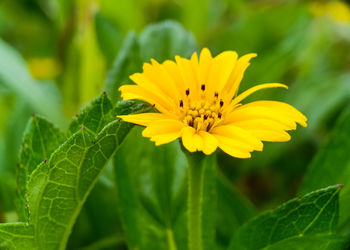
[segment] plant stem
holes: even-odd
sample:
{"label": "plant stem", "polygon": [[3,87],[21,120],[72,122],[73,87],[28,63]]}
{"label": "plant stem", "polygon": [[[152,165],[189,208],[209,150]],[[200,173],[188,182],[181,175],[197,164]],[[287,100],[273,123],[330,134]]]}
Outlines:
{"label": "plant stem", "polygon": [[203,192],[204,172],[204,168],[205,164],[203,164],[204,155],[200,152],[192,153],[187,152],[186,154],[188,163],[189,164],[188,169],[188,218],[189,246],[189,250],[202,250],[202,212]]}

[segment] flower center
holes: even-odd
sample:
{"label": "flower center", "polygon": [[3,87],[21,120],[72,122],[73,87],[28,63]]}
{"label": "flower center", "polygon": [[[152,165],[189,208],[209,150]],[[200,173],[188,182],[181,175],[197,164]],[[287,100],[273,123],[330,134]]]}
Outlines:
{"label": "flower center", "polygon": [[[200,100],[194,100],[188,99],[188,107],[184,109],[184,119],[183,121],[185,124],[194,128],[198,131],[208,131],[212,128],[221,120],[222,116],[222,110],[224,102],[218,98],[218,93],[215,93],[212,101],[208,101],[204,99],[204,95]],[[184,105],[182,99],[180,102],[180,106],[182,109]],[[205,89],[205,85],[202,85],[201,89],[204,93]],[[186,95],[189,96],[189,90],[186,90]]]}

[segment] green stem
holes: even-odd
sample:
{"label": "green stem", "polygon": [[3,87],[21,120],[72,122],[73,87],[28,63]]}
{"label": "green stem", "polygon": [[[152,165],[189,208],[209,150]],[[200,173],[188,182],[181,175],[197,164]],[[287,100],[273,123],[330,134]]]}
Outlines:
{"label": "green stem", "polygon": [[202,250],[202,213],[203,193],[204,171],[204,155],[200,152],[192,153],[186,152],[188,164],[189,164],[188,169],[188,222],[189,244],[189,250]]}

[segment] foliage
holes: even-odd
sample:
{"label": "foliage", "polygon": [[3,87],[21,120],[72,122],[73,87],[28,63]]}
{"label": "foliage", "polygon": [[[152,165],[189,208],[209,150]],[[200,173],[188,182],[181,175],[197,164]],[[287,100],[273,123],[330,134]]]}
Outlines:
{"label": "foliage", "polygon": [[205,171],[203,210],[203,239],[206,249],[343,249],[349,248],[350,170],[350,114],[349,103],[350,22],[342,21],[323,5],[321,15],[309,1],[271,1],[189,0],[185,1],[147,0],[122,1],[104,0],[73,1],[3,0],[0,4],[0,250],[49,249],[188,249],[187,206],[187,162],[178,142],[158,147],[141,136],[141,130],[119,120],[115,115],[151,111],[151,107],[141,103],[120,101],[119,86],[130,83],[129,74],[142,71],[142,64],[153,58],[161,62],[179,55],[186,57],[203,47],[208,47],[216,54],[224,50],[236,50],[239,55],[249,52],[257,52],[260,56],[253,61],[244,78],[240,92],[260,82],[283,82],[290,86],[288,91],[273,90],[255,94],[249,99],[278,99],[289,103],[301,110],[308,118],[308,127],[294,132],[291,143],[266,144],[263,152],[255,152],[251,159],[241,160],[229,157],[220,151],[211,157]]}

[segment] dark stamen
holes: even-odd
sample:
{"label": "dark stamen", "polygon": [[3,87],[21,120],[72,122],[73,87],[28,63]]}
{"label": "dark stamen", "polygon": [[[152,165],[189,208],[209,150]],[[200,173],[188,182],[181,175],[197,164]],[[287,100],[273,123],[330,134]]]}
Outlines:
{"label": "dark stamen", "polygon": [[190,93],[190,90],[188,88],[186,91],[186,92],[187,97]]}
{"label": "dark stamen", "polygon": [[206,129],[206,130],[208,133],[211,127],[211,125],[209,124]]}
{"label": "dark stamen", "polygon": [[218,113],[218,117],[219,119],[223,116],[222,115],[221,113]]}
{"label": "dark stamen", "polygon": [[206,120],[208,118],[208,114],[205,114],[204,116],[204,120]]}
{"label": "dark stamen", "polygon": [[201,90],[204,91],[205,91],[205,84],[202,84],[201,86]]}
{"label": "dark stamen", "polygon": [[180,100],[180,107],[183,107],[183,102],[184,101]]}
{"label": "dark stamen", "polygon": [[215,92],[214,96],[217,98],[218,96],[218,92]]}
{"label": "dark stamen", "polygon": [[223,100],[220,100],[220,107],[222,107],[224,103]]}

